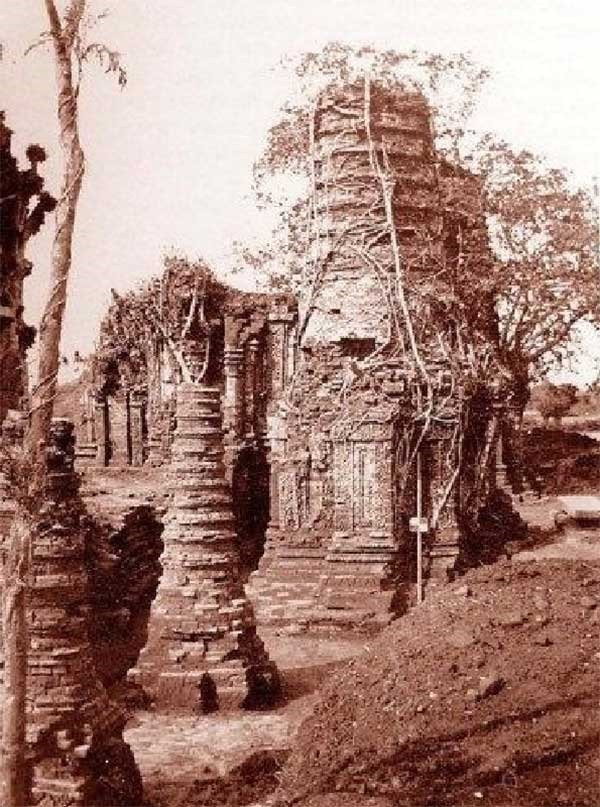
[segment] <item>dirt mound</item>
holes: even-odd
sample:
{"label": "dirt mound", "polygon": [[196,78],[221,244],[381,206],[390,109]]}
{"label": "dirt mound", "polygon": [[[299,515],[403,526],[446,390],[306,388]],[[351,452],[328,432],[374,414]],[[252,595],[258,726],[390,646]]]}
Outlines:
{"label": "dirt mound", "polygon": [[526,456],[542,461],[560,460],[566,457],[577,455],[582,452],[598,448],[598,441],[587,435],[574,431],[569,431],[562,429],[555,429],[534,427],[526,432],[524,436],[524,447]]}
{"label": "dirt mound", "polygon": [[555,473],[546,483],[546,492],[566,494],[587,493],[591,491],[600,490],[600,450],[562,460],[557,463]]}
{"label": "dirt mound", "polygon": [[301,727],[290,759],[284,770],[276,804],[308,806],[319,794],[336,794],[336,803],[357,804],[368,796],[387,800],[394,805],[470,805],[591,805],[600,804],[598,745],[598,618],[600,599],[600,564],[564,561],[532,561],[525,563],[505,561],[470,572],[392,625],[373,642],[369,652],[347,663],[324,687],[311,717]]}

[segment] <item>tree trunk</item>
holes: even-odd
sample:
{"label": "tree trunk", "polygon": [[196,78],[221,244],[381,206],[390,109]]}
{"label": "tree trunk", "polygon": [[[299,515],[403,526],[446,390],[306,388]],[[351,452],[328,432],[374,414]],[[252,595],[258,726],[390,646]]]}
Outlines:
{"label": "tree trunk", "polygon": [[[71,0],[65,12],[63,25],[53,0],[44,0],[54,47],[57,86],[59,137],[64,163],[61,195],[56,208],[54,238],[51,257],[51,290],[41,321],[38,338],[39,348],[38,381],[32,392],[29,428],[25,437],[25,454],[29,468],[26,493],[33,509],[41,502],[46,472],[45,440],[50,426],[56,393],[60,345],[68,279],[71,265],[73,235],[76,211],[84,172],[84,155],[79,143],[77,93],[73,83],[72,68],[73,42],[85,10],[86,0]],[[19,504],[10,537],[9,560],[6,569],[3,602],[3,624],[5,655],[5,699],[3,711],[3,755],[4,791],[3,807],[24,807],[28,804],[29,772],[26,750],[27,629],[25,604],[29,546],[30,514]]]}
{"label": "tree trunk", "polygon": [[30,802],[29,795],[28,768],[26,758],[26,698],[27,664],[26,585],[26,577],[29,564],[29,525],[24,513],[18,508],[11,529],[9,555],[4,571],[2,622],[5,663],[4,672],[4,691],[2,741],[2,769],[4,774],[3,803],[7,807],[26,807]]}
{"label": "tree trunk", "polygon": [[[77,97],[73,83],[71,56],[73,31],[67,25],[63,30],[54,3],[50,0],[44,0],[50,23],[54,48],[58,97],[57,111],[60,130],[59,138],[64,162],[64,168],[61,195],[56,208],[55,229],[51,261],[51,290],[41,321],[39,333],[39,351],[38,382],[32,393],[30,426],[27,437],[27,449],[33,464],[36,488],[40,489],[45,469],[43,445],[50,425],[56,393],[61,333],[66,299],[67,282],[71,266],[73,233],[77,206],[84,172],[84,154],[79,141]],[[81,19],[85,5],[85,0],[74,0],[65,18],[77,21]]]}

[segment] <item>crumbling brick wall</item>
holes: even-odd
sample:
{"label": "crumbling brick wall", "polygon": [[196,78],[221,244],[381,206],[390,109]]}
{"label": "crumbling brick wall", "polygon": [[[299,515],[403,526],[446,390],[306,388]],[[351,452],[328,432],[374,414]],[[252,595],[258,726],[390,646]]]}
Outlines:
{"label": "crumbling brick wall", "polygon": [[32,804],[47,807],[103,807],[109,803],[140,804],[143,798],[140,776],[131,752],[121,736],[128,716],[122,708],[110,699],[97,671],[90,636],[91,595],[86,557],[86,535],[83,505],[78,492],[79,481],[73,469],[74,455],[72,424],[59,419],[52,422],[47,449],[48,473],[31,540],[31,555],[26,617],[28,638],[27,669],[27,739],[31,764]]}

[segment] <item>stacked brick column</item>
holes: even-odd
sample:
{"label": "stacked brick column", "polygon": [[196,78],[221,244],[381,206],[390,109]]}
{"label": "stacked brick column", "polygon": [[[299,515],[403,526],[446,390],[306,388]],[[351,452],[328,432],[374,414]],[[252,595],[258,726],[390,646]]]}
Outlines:
{"label": "stacked brick column", "polygon": [[32,536],[27,609],[28,639],[27,740],[30,751],[32,804],[53,807],[97,807],[113,803],[136,805],[143,800],[141,781],[131,751],[121,737],[127,716],[109,698],[96,673],[88,632],[89,602],[88,581],[85,566],[85,536],[81,520],[83,509],[78,493],[78,479],[73,470],[74,453],[73,426],[69,421],[55,420],[52,425],[48,449],[48,472],[43,501]]}
{"label": "stacked brick column", "polygon": [[251,703],[255,697],[273,698],[278,686],[276,669],[257,634],[253,611],[245,596],[238,569],[238,555],[230,492],[225,476],[219,389],[182,383],[177,391],[177,423],[169,473],[172,495],[163,533],[165,548],[162,558],[163,574],[151,613],[148,644],[142,654],[135,676],[152,691],[158,703],[203,708],[216,705]]}

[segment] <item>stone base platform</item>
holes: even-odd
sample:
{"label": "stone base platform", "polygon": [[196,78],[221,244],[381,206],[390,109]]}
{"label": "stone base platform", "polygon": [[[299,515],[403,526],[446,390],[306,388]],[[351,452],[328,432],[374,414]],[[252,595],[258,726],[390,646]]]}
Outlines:
{"label": "stone base platform", "polygon": [[400,597],[397,572],[398,552],[390,536],[351,536],[339,533],[332,535],[327,547],[295,544],[291,545],[281,541],[280,534],[275,535],[270,531],[266,549],[257,571],[252,574],[246,586],[247,595],[253,603],[259,623],[275,627],[295,627],[311,631],[352,630],[375,631],[386,625],[396,612]]}

